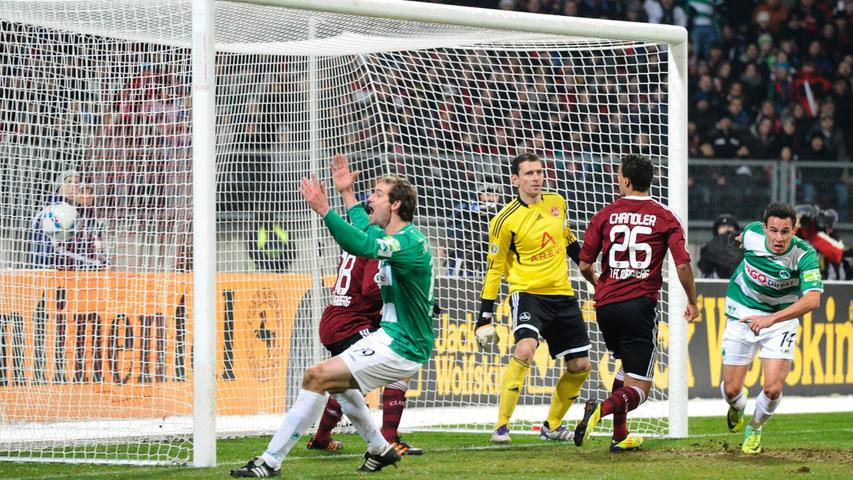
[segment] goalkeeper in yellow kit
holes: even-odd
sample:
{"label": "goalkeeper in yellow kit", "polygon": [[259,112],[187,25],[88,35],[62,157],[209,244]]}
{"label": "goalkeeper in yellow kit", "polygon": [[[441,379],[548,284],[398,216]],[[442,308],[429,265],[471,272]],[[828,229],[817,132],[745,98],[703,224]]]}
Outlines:
{"label": "goalkeeper in yellow kit", "polygon": [[[569,280],[567,256],[579,263],[580,244],[569,227],[566,202],[559,194],[541,191],[545,176],[543,162],[535,155],[527,153],[513,158],[511,166],[511,181],[518,189],[518,196],[504,207],[490,222],[487,269],[481,296],[481,304],[476,331],[477,340],[483,348],[499,340],[492,320],[494,303],[504,274],[508,282],[515,344],[513,355],[502,373],[498,420],[490,441],[497,443],[510,443],[509,422],[518,401],[524,380],[539,344],[539,336],[545,338],[552,358],[564,358],[566,369],[555,386],[548,415],[539,432],[542,439],[560,441],[571,441],[574,433],[561,424],[563,417],[579,394],[581,387],[589,375],[591,366],[589,358],[590,340]],[[598,276],[591,271],[584,277],[594,285]]]}

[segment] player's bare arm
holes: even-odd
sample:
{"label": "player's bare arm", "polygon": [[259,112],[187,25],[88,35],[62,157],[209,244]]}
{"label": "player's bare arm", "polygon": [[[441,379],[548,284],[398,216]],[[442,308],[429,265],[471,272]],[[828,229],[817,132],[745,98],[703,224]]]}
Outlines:
{"label": "player's bare arm", "polygon": [[757,335],[761,329],[769,327],[776,323],[792,319],[797,318],[818,308],[820,304],[821,292],[816,290],[812,290],[807,292],[795,302],[784,309],[770,315],[750,316],[742,318],[740,322],[748,324],[750,329]]}
{"label": "player's bare arm", "polygon": [[331,172],[333,183],[336,189],[341,195],[345,208],[348,209],[358,203],[353,188],[355,182],[361,171],[350,171],[347,158],[344,154],[339,154],[334,155],[331,166]]}
{"label": "player's bare arm", "polygon": [[578,265],[580,272],[589,283],[595,286],[598,280],[598,276],[595,271],[593,264],[581,260]]}
{"label": "player's bare arm", "polygon": [[680,282],[688,298],[688,302],[683,315],[684,319],[691,322],[699,316],[697,303],[698,303],[696,290],[693,271],[690,263],[685,263],[676,266],[676,271]]}
{"label": "player's bare arm", "polygon": [[325,184],[319,181],[315,175],[312,175],[310,179],[303,177],[300,183],[300,193],[307,202],[310,208],[320,215],[321,217],[325,217],[330,208],[327,196]]}

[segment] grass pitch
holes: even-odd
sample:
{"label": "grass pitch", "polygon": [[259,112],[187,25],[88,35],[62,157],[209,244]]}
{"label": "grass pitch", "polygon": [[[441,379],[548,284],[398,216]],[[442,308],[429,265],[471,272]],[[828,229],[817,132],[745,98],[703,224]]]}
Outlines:
{"label": "grass pitch", "polygon": [[[330,479],[368,478],[379,479],[477,479],[492,478],[537,479],[588,479],[611,478],[651,479],[684,478],[698,479],[789,478],[841,479],[853,477],[853,413],[778,415],[766,426],[763,441],[765,452],[754,457],[740,453],[741,434],[728,434],[724,417],[690,418],[690,438],[677,440],[649,438],[639,451],[614,454],[608,451],[609,437],[593,437],[581,447],[542,441],[532,435],[514,435],[510,446],[491,446],[488,434],[426,433],[408,433],[404,439],[428,451],[425,456],[404,458],[397,469],[389,468],[374,474],[356,474],[365,446],[356,435],[335,436],[346,444],[342,453],[307,451],[301,439],[283,466],[281,478]],[[36,463],[0,463],[0,479],[226,479],[230,469],[243,464],[266,447],[268,437],[219,441],[218,467],[205,469],[185,467],[145,467]]]}

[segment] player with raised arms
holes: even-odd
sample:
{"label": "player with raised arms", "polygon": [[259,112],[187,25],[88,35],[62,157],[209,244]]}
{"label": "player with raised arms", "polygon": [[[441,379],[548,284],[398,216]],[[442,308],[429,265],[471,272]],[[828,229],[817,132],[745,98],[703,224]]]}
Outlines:
{"label": "player with raised arms", "polygon": [[369,444],[359,471],[375,472],[400,460],[399,452],[382,436],[374,422],[362,395],[376,388],[412,377],[429,360],[435,338],[432,315],[434,303],[433,293],[434,283],[431,252],[426,237],[411,223],[417,203],[417,191],[405,178],[391,175],[379,177],[367,202],[367,210],[357,201],[352,187],[358,172],[350,172],[345,160],[337,157],[332,166],[332,173],[352,223],[348,223],[330,208],[325,186],[314,177],[301,179],[300,191],[310,207],[323,218],[325,225],[342,249],[355,256],[381,259],[377,277],[384,305],[380,329],[357,342],[338,355],[308,368],[304,374],[303,383],[296,400],[262,455],[254,458],[245,465],[230,472],[232,477],[268,477],[281,475],[281,464],[293,446],[319,416],[325,403],[325,391],[333,395],[362,438]]}

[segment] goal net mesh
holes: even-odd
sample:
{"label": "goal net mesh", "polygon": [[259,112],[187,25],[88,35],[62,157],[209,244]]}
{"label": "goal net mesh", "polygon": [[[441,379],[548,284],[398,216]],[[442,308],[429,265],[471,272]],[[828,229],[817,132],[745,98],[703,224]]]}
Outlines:
{"label": "goal net mesh", "polygon": [[[483,352],[474,341],[473,329],[483,275],[488,219],[515,194],[509,180],[509,162],[517,153],[533,152],[545,160],[547,188],[566,197],[572,228],[581,239],[589,217],[615,198],[615,164],[626,153],[648,154],[658,166],[657,179],[667,178],[667,45],[498,31],[215,1],[216,156],[216,193],[217,251],[217,430],[220,437],[273,432],[298,390],[305,367],[327,356],[317,339],[317,324],[336,271],[340,250],[298,194],[298,179],[315,173],[328,183],[331,155],[344,152],[361,176],[356,191],[366,198],[375,175],[393,173],[408,176],[420,193],[415,223],[427,234],[436,260],[436,342],[433,357],[411,383],[401,429],[491,430],[496,417],[501,370],[512,352],[508,303],[502,293],[496,309],[501,341],[493,351]],[[192,447],[192,192],[191,5],[187,0],[52,1],[0,1],[0,185],[0,458],[23,460],[178,463],[190,460]],[[514,415],[513,432],[533,432],[546,416],[551,392],[565,366],[539,348]],[[653,436],[667,434],[667,300],[661,301],[658,363],[650,399],[629,421],[630,431]],[[593,342],[593,371],[578,401],[607,396],[616,370],[596,326],[589,290],[572,264],[571,275]],[[657,181],[650,193],[667,204],[666,182]],[[576,404],[565,419],[572,426],[582,414]],[[58,204],[72,205],[73,222]],[[367,398],[375,408],[380,394]]]}

